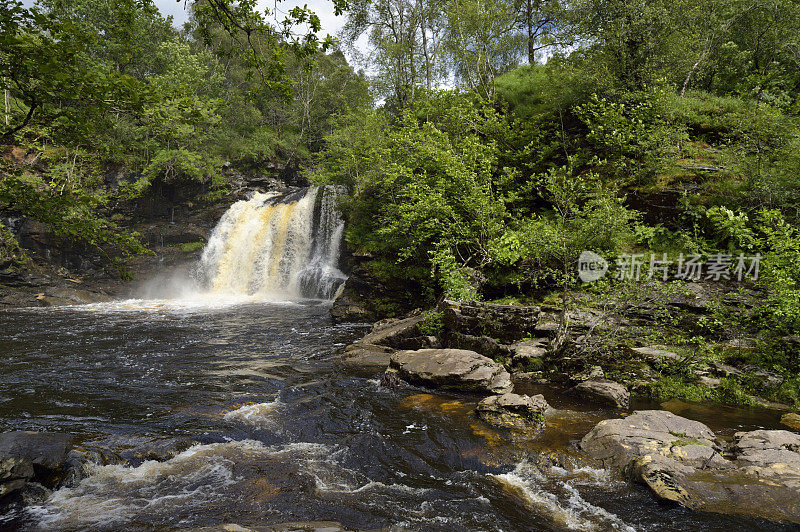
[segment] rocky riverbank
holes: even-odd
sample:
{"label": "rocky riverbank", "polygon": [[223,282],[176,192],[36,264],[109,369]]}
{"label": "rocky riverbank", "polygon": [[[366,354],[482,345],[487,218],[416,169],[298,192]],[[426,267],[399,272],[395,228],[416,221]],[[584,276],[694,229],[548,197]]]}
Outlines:
{"label": "rocky riverbank", "polygon": [[[513,392],[533,385],[557,387],[561,395],[605,411],[609,417],[571,443],[576,460],[587,465],[607,469],[617,476],[647,485],[656,497],[696,510],[753,517],[800,524],[800,434],[786,430],[754,430],[723,438],[702,423],[662,410],[637,410],[630,414],[631,395],[642,397],[648,389],[641,380],[644,373],[656,382],[658,367],[686,360],[684,356],[660,345],[626,346],[620,361],[591,357],[592,331],[608,329],[600,314],[589,311],[571,312],[566,335],[555,314],[536,306],[503,305],[479,302],[443,301],[435,311],[414,311],[403,318],[378,321],[366,336],[345,349],[342,362],[351,367],[383,368],[383,385],[398,387],[403,382],[437,390],[483,396],[472,415],[491,426],[535,440],[547,423],[558,423],[569,414],[552,408],[542,396]],[[699,375],[704,386],[719,386],[712,371]],[[785,414],[782,423],[796,429],[797,414]],[[717,363],[710,369],[730,373],[740,370]],[[617,370],[622,363],[629,366],[626,373]]]}

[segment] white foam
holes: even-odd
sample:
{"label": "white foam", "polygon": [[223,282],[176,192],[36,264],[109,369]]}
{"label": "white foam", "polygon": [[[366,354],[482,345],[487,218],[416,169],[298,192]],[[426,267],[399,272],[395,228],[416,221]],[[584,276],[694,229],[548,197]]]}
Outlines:
{"label": "white foam", "polygon": [[557,471],[560,468],[553,468],[553,473],[559,473],[553,478],[549,478],[537,468],[524,460],[512,472],[490,476],[511,488],[527,504],[548,516],[557,527],[573,530],[619,530],[632,531],[635,530],[614,514],[585,500],[571,483],[571,480],[559,480],[558,477],[568,476],[566,470]]}
{"label": "white foam", "polygon": [[222,417],[228,421],[240,421],[258,427],[268,426],[274,424],[274,415],[276,411],[281,405],[280,401],[277,398],[275,401],[245,405],[227,413]]}

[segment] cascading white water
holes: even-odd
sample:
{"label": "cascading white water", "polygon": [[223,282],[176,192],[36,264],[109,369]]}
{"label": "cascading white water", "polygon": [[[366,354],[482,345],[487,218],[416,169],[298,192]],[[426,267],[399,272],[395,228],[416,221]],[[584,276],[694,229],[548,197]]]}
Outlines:
{"label": "cascading white water", "polygon": [[276,294],[330,300],[347,277],[338,269],[339,251],[344,224],[335,207],[337,190],[333,187],[311,187],[295,193],[282,196],[276,193],[256,193],[250,200],[237,202],[223,215],[204,249],[199,267],[199,275],[208,291],[229,295],[265,295]]}

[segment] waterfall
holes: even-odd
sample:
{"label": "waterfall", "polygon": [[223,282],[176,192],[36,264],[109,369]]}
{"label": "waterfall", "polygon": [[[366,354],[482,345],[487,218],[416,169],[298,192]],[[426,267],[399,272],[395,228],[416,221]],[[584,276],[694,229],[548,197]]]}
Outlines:
{"label": "waterfall", "polygon": [[321,299],[331,299],[346,277],[338,268],[340,245],[344,224],[335,206],[337,191],[335,187],[309,187],[291,194],[257,193],[250,199],[233,204],[219,221],[203,251],[198,270],[200,280],[209,292],[229,295],[275,295]]}

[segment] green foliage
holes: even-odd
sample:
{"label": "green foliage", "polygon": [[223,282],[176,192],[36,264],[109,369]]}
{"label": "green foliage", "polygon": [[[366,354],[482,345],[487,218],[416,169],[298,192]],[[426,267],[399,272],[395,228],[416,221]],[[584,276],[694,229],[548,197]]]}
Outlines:
{"label": "green foliage", "polygon": [[444,329],[444,325],[442,319],[442,313],[432,311],[427,313],[419,323],[417,327],[421,334],[425,336],[432,336],[437,337],[441,335]]}

